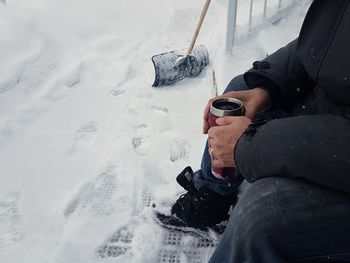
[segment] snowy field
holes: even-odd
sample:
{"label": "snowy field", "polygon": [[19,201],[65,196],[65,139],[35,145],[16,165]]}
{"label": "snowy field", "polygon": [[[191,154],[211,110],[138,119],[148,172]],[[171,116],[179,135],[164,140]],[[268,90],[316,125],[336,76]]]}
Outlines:
{"label": "snowy field", "polygon": [[[167,212],[182,190],[175,182],[176,175],[188,164],[197,170],[206,137],[201,134],[202,112],[212,93],[212,73],[215,69],[219,92],[223,91],[230,79],[248,69],[253,61],[262,58],[296,37],[309,3],[297,4],[293,13],[276,25],[271,25],[257,34],[241,38],[230,56],[224,52],[225,43],[227,0],[217,0],[212,2],[198,42],[208,47],[211,63],[197,78],[184,80],[170,87],[156,89],[151,87],[154,76],[153,67],[150,59],[152,55],[188,47],[204,1],[200,0],[102,0],[7,0],[6,4],[0,1],[0,234],[0,262],[11,263],[169,262],[207,262],[220,237],[210,231],[206,237],[166,231],[154,222],[153,209]],[[238,24],[243,25],[247,22],[249,1],[241,0],[239,4]]]}

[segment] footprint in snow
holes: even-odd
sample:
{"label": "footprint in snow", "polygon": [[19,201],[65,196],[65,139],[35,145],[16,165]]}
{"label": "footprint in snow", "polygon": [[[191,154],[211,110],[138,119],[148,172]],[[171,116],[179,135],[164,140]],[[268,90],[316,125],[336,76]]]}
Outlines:
{"label": "footprint in snow", "polygon": [[84,64],[81,62],[77,63],[77,64],[67,68],[59,78],[57,81],[57,83],[50,88],[45,96],[45,99],[49,100],[54,102],[64,98],[70,94],[71,90],[78,86],[81,80],[82,70],[83,72]]}
{"label": "footprint in snow", "polygon": [[74,142],[69,151],[70,154],[75,155],[89,148],[93,142],[93,138],[95,134],[98,130],[96,121],[90,121],[85,124],[78,128],[78,129],[75,136]]}
{"label": "footprint in snow", "polygon": [[167,131],[171,130],[172,126],[171,125],[170,112],[168,108],[163,106],[157,105],[152,105],[151,108],[153,112],[154,116],[150,118],[155,122],[155,126],[156,126],[158,131],[161,132]]}
{"label": "footprint in snow", "polygon": [[136,229],[140,226],[140,217],[145,208],[146,209],[154,206],[154,194],[152,189],[161,187],[165,185],[166,181],[162,178],[162,174],[160,170],[152,164],[144,163],[144,173],[143,177],[148,179],[143,182],[141,181],[139,185],[135,185],[134,194],[132,198],[134,201],[132,218],[128,224],[123,226],[113,233],[97,250],[98,255],[102,258],[107,258],[128,257],[129,260],[133,255],[133,250],[137,241],[134,236],[138,233]]}
{"label": "footprint in snow", "polygon": [[132,224],[131,225],[125,226],[116,231],[103,245],[98,248],[98,253],[101,258],[113,258],[122,256],[127,255],[131,255],[131,245],[133,240],[134,234],[133,232],[134,228]]}
{"label": "footprint in snow", "polygon": [[164,230],[162,236],[162,242],[158,254],[158,258],[157,262],[171,263],[174,262],[178,263],[183,262],[199,263],[204,262],[208,262],[209,258],[218,243],[219,242],[211,237],[204,237],[200,236],[197,232],[185,232],[174,230]]}
{"label": "footprint in snow", "polygon": [[[176,262],[177,263],[185,262],[198,263],[207,262],[210,256],[218,243],[217,239],[210,237],[202,237],[196,232],[186,232],[162,229],[159,249],[155,254],[156,262],[172,263]],[[102,258],[116,258],[126,256],[130,259],[133,255],[133,249],[135,233],[134,233],[136,226],[132,221],[130,224],[122,227],[118,230],[105,242],[97,250],[98,255]]]}
{"label": "footprint in snow", "polygon": [[156,114],[162,117],[169,117],[169,109],[163,106],[152,105],[154,106],[151,107]]}
{"label": "footprint in snow", "polygon": [[112,89],[110,92],[111,95],[115,97],[121,96],[121,95],[125,93],[125,90],[120,88],[114,88],[116,89]]}
{"label": "footprint in snow", "polygon": [[129,101],[127,105],[126,106],[126,110],[129,114],[137,116],[138,115],[144,115],[146,112],[147,114],[150,107],[149,103],[153,97],[153,94],[149,93],[144,93],[146,94],[141,94],[139,95],[135,98]]}
{"label": "footprint in snow", "polygon": [[141,155],[145,155],[149,153],[150,148],[152,144],[152,138],[151,136],[154,130],[152,124],[148,123],[140,123],[136,128],[135,130],[135,134],[131,141],[133,148],[137,154]]}
{"label": "footprint in snow", "polygon": [[12,193],[0,198],[0,247],[4,247],[13,245],[19,242],[23,239],[23,233],[19,228],[19,224],[21,219],[18,207],[19,193]]}
{"label": "footprint in snow", "polygon": [[117,190],[119,186],[117,178],[116,167],[114,166],[108,166],[104,172],[99,175],[93,180],[89,182],[82,186],[79,192],[75,198],[71,200],[64,211],[64,215],[67,217],[74,213],[85,214],[97,216],[104,216],[109,215],[115,211],[116,207],[116,202],[115,197]]}
{"label": "footprint in snow", "polygon": [[16,86],[24,88],[25,93],[29,93],[35,90],[42,85],[52,72],[56,69],[57,65],[57,56],[54,49],[55,48],[53,42],[47,41],[44,48],[37,54],[28,60],[23,62],[24,65],[21,72],[19,73],[16,84],[13,88]]}
{"label": "footprint in snow", "polygon": [[146,163],[143,168],[143,178],[146,180],[140,181],[140,185],[136,189],[133,199],[135,200],[135,203],[133,215],[136,216],[140,215],[145,209],[152,207],[155,208],[157,200],[155,198],[154,189],[160,189],[164,187],[168,182],[162,178],[162,172],[158,168],[154,166],[154,163],[149,163],[151,164]]}
{"label": "footprint in snow", "polygon": [[179,160],[187,160],[190,150],[190,145],[188,141],[184,139],[176,139],[170,143],[170,161],[175,162]]}

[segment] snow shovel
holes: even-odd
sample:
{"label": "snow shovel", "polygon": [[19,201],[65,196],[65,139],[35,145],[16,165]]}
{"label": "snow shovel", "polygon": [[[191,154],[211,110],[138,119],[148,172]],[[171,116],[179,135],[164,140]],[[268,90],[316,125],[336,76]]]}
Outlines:
{"label": "snow shovel", "polygon": [[156,55],[152,57],[152,61],[154,65],[155,71],[155,79],[153,85],[153,87],[170,85],[174,83],[187,77],[192,77],[196,76],[201,72],[203,68],[209,64],[209,55],[207,50],[205,46],[200,46],[194,47],[196,41],[205,17],[210,4],[211,0],[206,0],[198,23],[193,37],[189,48],[186,54],[184,56],[183,52],[175,51],[168,52]]}

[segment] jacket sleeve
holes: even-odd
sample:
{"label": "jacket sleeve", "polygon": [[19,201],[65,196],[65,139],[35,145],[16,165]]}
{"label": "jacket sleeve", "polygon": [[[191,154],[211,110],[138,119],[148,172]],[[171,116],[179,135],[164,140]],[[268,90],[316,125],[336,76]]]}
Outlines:
{"label": "jacket sleeve", "polygon": [[350,153],[349,149],[350,141],[350,120],[344,117],[335,115],[309,115],[273,120],[258,128],[249,127],[237,143],[235,150],[235,159],[238,170],[247,181],[253,182],[261,178],[279,176],[283,177],[302,178],[315,183],[350,193]]}
{"label": "jacket sleeve", "polygon": [[252,68],[244,74],[245,83],[250,87],[254,87],[261,86],[268,90],[270,94],[272,103],[275,106],[285,110],[291,109],[292,106],[298,99],[303,97],[310,89],[314,87],[314,83],[308,75],[297,54],[297,49],[298,39],[296,39],[284,47],[278,50],[261,61],[255,61]]}

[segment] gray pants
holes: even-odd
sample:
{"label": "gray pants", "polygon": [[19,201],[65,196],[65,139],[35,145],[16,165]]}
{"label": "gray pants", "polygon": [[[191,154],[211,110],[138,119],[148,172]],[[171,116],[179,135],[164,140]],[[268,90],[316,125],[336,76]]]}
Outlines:
{"label": "gray pants", "polygon": [[295,262],[350,262],[350,195],[309,183],[303,180],[275,177],[261,179],[251,185],[245,181],[240,188],[239,201],[231,212],[229,222],[222,239],[211,258],[210,263],[233,263],[250,262],[254,263]]}

